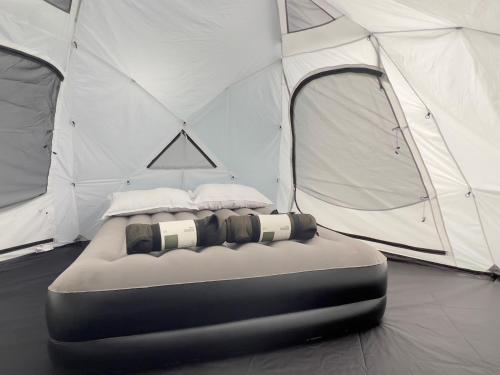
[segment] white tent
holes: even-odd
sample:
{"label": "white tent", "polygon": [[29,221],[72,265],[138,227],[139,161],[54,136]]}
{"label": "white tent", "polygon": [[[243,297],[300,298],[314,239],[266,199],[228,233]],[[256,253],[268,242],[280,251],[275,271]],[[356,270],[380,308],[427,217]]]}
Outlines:
{"label": "white tent", "polygon": [[497,167],[500,163],[500,69],[500,2],[493,0],[206,0],[196,1],[0,0],[0,224],[3,229],[0,244],[2,251],[45,242],[59,245],[72,242],[80,236],[91,239],[100,225],[110,192],[164,186],[191,189],[204,182],[237,182],[255,187],[274,200],[281,211],[298,210],[314,214],[322,226],[370,241],[383,251],[476,271],[495,271],[500,258],[500,174]]}

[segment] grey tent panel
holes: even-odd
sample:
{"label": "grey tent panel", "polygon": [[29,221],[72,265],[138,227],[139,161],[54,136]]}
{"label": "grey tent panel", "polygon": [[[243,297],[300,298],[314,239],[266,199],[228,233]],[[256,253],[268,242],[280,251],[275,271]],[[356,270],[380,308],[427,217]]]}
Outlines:
{"label": "grey tent panel", "polygon": [[52,66],[30,56],[8,49],[0,48],[0,188],[0,207],[24,201],[42,194],[46,192],[52,150],[52,137],[56,104],[61,78],[60,73]]}
{"label": "grey tent panel", "polygon": [[70,13],[72,2],[72,0],[43,0],[50,4],[68,13]]}
{"label": "grey tent panel", "polygon": [[286,8],[288,32],[295,32],[308,29],[326,24],[334,20],[334,17],[333,17],[311,0],[286,0]]}
{"label": "grey tent panel", "polygon": [[304,80],[293,95],[291,111],[292,124],[294,131],[294,170],[296,187],[310,195],[330,204],[351,208],[367,210],[386,210],[418,203],[427,197],[427,193],[412,155],[393,112],[382,84],[383,77],[380,72],[363,68],[346,68],[319,73]]}
{"label": "grey tent panel", "polygon": [[216,168],[215,164],[192,139],[183,129],[149,164],[147,168],[154,169],[207,169]]}

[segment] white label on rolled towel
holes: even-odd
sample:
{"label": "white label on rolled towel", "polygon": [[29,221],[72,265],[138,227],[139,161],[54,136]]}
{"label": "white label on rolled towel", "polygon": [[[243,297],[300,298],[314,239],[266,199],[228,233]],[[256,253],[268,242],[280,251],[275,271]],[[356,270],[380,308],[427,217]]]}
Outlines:
{"label": "white label on rolled towel", "polygon": [[286,214],[281,214],[279,215],[259,215],[260,225],[261,229],[260,233],[259,242],[267,241],[271,241],[288,240],[291,234],[291,224],[289,216]]}
{"label": "white label on rolled towel", "polygon": [[183,220],[181,221],[159,222],[160,234],[161,232],[162,249],[170,249],[192,247],[196,246],[197,242],[197,232],[194,220]]}

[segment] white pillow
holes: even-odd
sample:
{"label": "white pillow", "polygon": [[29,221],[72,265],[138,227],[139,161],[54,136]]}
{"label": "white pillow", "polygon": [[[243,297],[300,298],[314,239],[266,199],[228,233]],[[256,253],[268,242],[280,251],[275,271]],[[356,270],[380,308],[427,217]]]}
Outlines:
{"label": "white pillow", "polygon": [[230,209],[245,208],[259,208],[274,204],[268,198],[252,187],[234,184],[205,184],[199,186],[194,193],[194,202],[199,210],[216,210],[226,208]]}
{"label": "white pillow", "polygon": [[112,194],[110,206],[102,218],[106,218],[112,216],[125,216],[137,214],[150,214],[160,212],[169,212],[192,211],[197,209],[188,192],[179,189],[167,188],[157,188],[149,190],[138,190],[122,192],[117,192]]}

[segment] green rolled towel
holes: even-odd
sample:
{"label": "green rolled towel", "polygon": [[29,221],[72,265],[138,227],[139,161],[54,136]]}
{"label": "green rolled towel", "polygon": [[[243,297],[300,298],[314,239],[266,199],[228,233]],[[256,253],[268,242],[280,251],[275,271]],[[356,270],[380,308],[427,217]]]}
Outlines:
{"label": "green rolled towel", "polygon": [[311,215],[307,214],[291,214],[262,215],[254,216],[230,216],[227,220],[227,242],[239,243],[275,241],[292,239],[305,240],[312,238],[317,233],[317,227],[315,218]]}
{"label": "green rolled towel", "polygon": [[131,224],[126,227],[126,238],[127,254],[135,254],[189,247],[219,245],[226,241],[226,222],[217,215],[211,215],[202,219],[162,222],[155,224]]}

